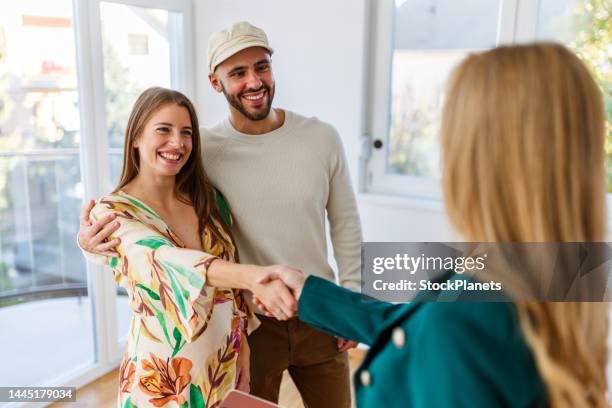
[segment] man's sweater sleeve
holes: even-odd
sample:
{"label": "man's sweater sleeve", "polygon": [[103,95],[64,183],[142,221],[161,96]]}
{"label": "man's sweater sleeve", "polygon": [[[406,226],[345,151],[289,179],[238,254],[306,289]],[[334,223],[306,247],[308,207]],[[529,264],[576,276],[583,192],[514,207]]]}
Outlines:
{"label": "man's sweater sleeve", "polygon": [[339,271],[339,282],[341,286],[356,291],[361,291],[361,279],[360,275],[361,263],[361,247],[362,233],[356,200],[351,181],[348,165],[340,137],[334,129],[335,148],[330,157],[330,176],[329,195],[327,205],[327,214],[330,226],[330,234],[335,257]]}

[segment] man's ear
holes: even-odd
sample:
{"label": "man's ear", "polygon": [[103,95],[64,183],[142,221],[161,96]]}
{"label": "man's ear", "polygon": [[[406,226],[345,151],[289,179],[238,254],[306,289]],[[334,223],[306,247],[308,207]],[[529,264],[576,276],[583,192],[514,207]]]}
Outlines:
{"label": "man's ear", "polygon": [[215,73],[209,73],[208,76],[210,83],[214,90],[219,93],[222,92],[222,88],[223,89],[221,84]]}

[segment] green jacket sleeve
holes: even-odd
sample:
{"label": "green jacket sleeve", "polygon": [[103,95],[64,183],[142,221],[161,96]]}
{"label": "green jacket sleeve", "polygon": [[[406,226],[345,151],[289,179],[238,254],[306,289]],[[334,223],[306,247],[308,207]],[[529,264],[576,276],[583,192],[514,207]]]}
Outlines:
{"label": "green jacket sleeve", "polygon": [[393,317],[399,306],[375,300],[341,287],[334,283],[318,277],[308,276],[298,303],[298,316],[302,321],[333,335],[371,345],[382,325],[386,320]]}

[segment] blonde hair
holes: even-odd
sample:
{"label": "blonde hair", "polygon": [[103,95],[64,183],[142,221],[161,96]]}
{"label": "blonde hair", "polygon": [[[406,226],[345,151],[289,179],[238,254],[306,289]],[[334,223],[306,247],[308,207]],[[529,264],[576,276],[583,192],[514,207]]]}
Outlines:
{"label": "blonde hair", "polygon": [[[551,43],[501,47],[469,56],[454,72],[449,81],[442,121],[441,134],[444,196],[449,220],[468,241],[493,242],[592,242],[604,240],[605,228],[604,135],[605,119],[601,92],[583,63],[562,45]],[[520,325],[547,389],[549,405],[554,407],[605,406],[607,349],[608,305],[603,303],[516,302]]]}

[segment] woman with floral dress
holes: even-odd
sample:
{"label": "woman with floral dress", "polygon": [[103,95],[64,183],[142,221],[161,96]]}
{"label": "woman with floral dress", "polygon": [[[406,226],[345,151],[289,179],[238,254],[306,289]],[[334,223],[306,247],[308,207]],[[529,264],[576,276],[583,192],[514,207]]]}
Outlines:
{"label": "woman with floral dress", "polygon": [[139,97],[130,116],[126,132],[122,176],[114,192],[95,203],[91,212],[92,222],[114,219],[106,228],[114,229],[108,243],[119,243],[114,257],[108,258],[117,283],[127,290],[133,314],[125,352],[121,365],[118,404],[120,408],[149,407],[213,408],[218,406],[227,392],[234,387],[248,391],[248,346],[245,336],[260,324],[243,299],[240,289],[250,290],[277,312],[277,318],[286,319],[295,311],[295,301],[287,288],[278,282],[273,285],[259,283],[270,272],[289,268],[281,265],[265,267],[236,264],[237,254],[230,232],[231,217],[221,195],[209,182],[204,171],[196,112],[190,102],[182,93],[162,88],[150,88]]}

